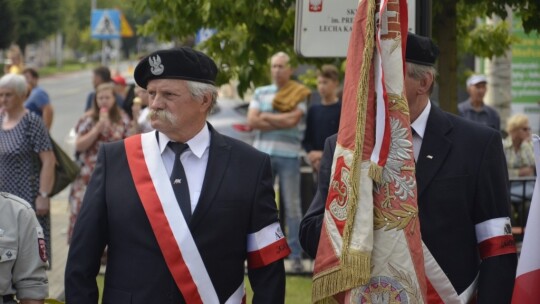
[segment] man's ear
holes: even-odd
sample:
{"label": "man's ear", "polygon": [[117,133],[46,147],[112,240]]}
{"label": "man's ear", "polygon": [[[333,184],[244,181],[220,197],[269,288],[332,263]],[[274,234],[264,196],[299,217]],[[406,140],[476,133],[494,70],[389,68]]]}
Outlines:
{"label": "man's ear", "polygon": [[203,112],[207,112],[211,106],[212,102],[211,94],[209,93],[207,93],[203,95],[201,99],[202,100],[201,105],[201,109],[202,107]]}
{"label": "man's ear", "polygon": [[429,91],[433,83],[434,79],[434,78],[433,74],[429,73],[425,73],[423,78],[420,81],[420,85],[418,88],[418,93],[425,94],[429,95]]}

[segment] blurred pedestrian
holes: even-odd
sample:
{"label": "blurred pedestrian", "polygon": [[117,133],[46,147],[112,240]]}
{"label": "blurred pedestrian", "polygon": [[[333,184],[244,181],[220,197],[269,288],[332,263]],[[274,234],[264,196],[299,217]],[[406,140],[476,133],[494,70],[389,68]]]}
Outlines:
{"label": "blurred pedestrian", "polygon": [[508,136],[503,140],[503,144],[509,175],[510,177],[535,176],[535,160],[533,148],[531,140],[531,130],[528,117],[523,114],[514,114],[508,119],[506,129]]}
{"label": "blurred pedestrian", "polygon": [[291,79],[293,71],[289,56],[283,52],[279,52],[271,57],[271,77],[273,83],[256,89],[248,110],[248,123],[256,132],[254,147],[270,155],[274,179],[278,176],[280,196],[284,200],[280,203],[285,209],[285,220],[289,245],[291,249],[292,268],[294,272],[303,272],[302,251],[298,239],[299,225],[302,218],[300,190],[300,163],[301,141],[303,134],[301,126],[303,117],[306,110],[306,100],[310,92],[308,88]]}
{"label": "blurred pedestrian", "polygon": [[135,94],[136,96],[133,100],[132,110],[133,116],[133,125],[135,129],[135,133],[144,133],[149,132],[154,130],[151,125],[149,116],[150,110],[148,106],[149,98],[148,94],[146,90],[136,85],[135,90]]}
{"label": "blurred pedestrian", "polygon": [[[45,248],[43,231],[30,204],[19,197],[0,191],[0,303],[7,304],[42,304],[48,295],[48,281],[46,273],[47,263],[47,253]],[[18,301],[14,300],[15,295]]]}
{"label": "blurred pedestrian", "polygon": [[341,101],[338,96],[338,92],[340,84],[339,77],[339,70],[333,65],[323,65],[317,73],[317,89],[321,97],[321,104],[311,106],[308,111],[304,136],[302,143],[303,147],[307,153],[308,160],[313,169],[316,177],[318,172],[326,138],[338,132],[341,110]]}
{"label": "blurred pedestrian", "polygon": [[39,74],[35,69],[31,68],[27,68],[22,71],[31,90],[30,94],[26,100],[24,104],[25,108],[34,113],[38,116],[42,118],[47,130],[50,130],[53,120],[53,115],[54,113],[53,108],[50,102],[49,96],[45,90],[38,85],[39,78]]}
{"label": "blurred pedestrian", "polygon": [[[512,181],[512,179],[523,177],[528,177],[532,178],[536,175],[535,168],[535,158],[533,146],[531,140],[531,130],[528,117],[523,114],[514,114],[508,119],[506,129],[508,135],[503,141],[503,145],[509,177],[511,178],[510,187],[511,200],[514,204],[513,207],[527,208],[530,203],[535,184],[535,180],[524,180]],[[513,212],[518,215],[515,219],[524,226],[526,222],[526,216],[522,219],[522,213]],[[523,214],[528,214],[525,211]]]}
{"label": "blurred pedestrian", "polygon": [[[92,84],[95,90],[100,84],[107,83],[114,83],[111,77],[111,73],[109,68],[105,66],[99,66],[93,70]],[[85,112],[91,109],[93,102],[95,98],[95,91],[88,94],[85,106]],[[118,106],[122,108],[123,101],[122,97],[115,93],[115,100]]]}
{"label": "blurred pedestrian", "polygon": [[500,118],[498,112],[493,108],[484,103],[484,97],[487,91],[487,78],[483,75],[472,75],[466,80],[467,90],[470,97],[466,100],[458,104],[459,115],[467,119],[492,128],[500,132]]}
{"label": "blurred pedestrian", "polygon": [[0,191],[10,193],[20,197],[31,204],[36,212],[39,222],[43,228],[48,253],[51,253],[50,226],[50,201],[49,194],[53,188],[55,158],[48,132],[41,118],[25,109],[24,104],[28,88],[24,76],[15,74],[6,74],[0,80],[0,104],[4,109],[0,119]]}
{"label": "blurred pedestrian", "polygon": [[129,137],[122,141],[103,145],[99,151],[98,162],[90,182],[73,236],[68,258],[65,278],[67,303],[98,303],[98,289],[96,281],[101,253],[108,244],[108,258],[102,303],[245,303],[244,277],[246,258],[248,276],[253,292],[253,303],[284,303],[285,285],[283,257],[290,253],[279,226],[268,156],[239,141],[219,134],[205,120],[216,102],[217,92],[215,85],[217,67],[212,59],[200,52],[187,48],[155,51],[139,62],[134,73],[137,84],[148,91],[151,111],[151,124],[157,131]]}
{"label": "blurred pedestrian", "polygon": [[127,84],[125,79],[118,71],[117,73],[112,79],[114,84],[115,94],[119,96],[124,100],[125,100],[127,93]]}
{"label": "blurred pedestrian", "polygon": [[81,208],[88,183],[96,165],[97,157],[100,146],[104,143],[120,140],[126,138],[129,134],[131,122],[128,116],[120,108],[115,102],[114,86],[111,82],[98,85],[91,109],[80,118],[75,127],[75,131],[77,135],[75,143],[75,149],[78,154],[78,162],[82,166],[79,174],[72,184],[69,196],[70,212],[70,221],[68,233],[68,242],[71,242],[72,235],[74,226]]}
{"label": "blurred pedestrian", "polygon": [[9,73],[14,74],[21,74],[24,68],[24,60],[22,52],[18,45],[12,45],[9,49],[7,55],[7,62],[4,66],[4,73],[7,74]]}
{"label": "blurred pedestrian", "polygon": [[[416,184],[412,192],[418,195],[418,215],[420,222],[429,303],[510,303],[512,295],[517,263],[516,249],[510,226],[507,175],[501,140],[499,132],[442,111],[430,101],[436,75],[435,62],[440,51],[430,38],[409,33],[407,38],[405,88],[413,133],[412,142],[399,144],[412,147],[416,164]],[[328,219],[325,214],[325,206],[329,187],[340,187],[330,185],[333,158],[336,147],[337,134],[327,139],[321,164],[318,191],[301,225],[301,238],[303,247],[313,258],[317,254],[323,219]]]}

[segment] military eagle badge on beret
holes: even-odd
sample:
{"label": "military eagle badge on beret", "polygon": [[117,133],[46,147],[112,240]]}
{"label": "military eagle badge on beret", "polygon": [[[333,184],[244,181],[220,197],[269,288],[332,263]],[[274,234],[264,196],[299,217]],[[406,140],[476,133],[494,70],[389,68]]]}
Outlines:
{"label": "military eagle badge on beret", "polygon": [[162,63],[161,64],[161,59],[159,55],[155,55],[157,56],[149,57],[149,63],[151,67],[151,73],[154,75],[161,75],[164,71],[164,67]]}

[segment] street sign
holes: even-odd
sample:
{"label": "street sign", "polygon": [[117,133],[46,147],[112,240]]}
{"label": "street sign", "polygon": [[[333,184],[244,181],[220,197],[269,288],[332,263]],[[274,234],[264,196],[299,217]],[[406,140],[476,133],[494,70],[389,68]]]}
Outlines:
{"label": "street sign", "polygon": [[121,37],[127,38],[132,37],[134,36],[134,32],[129,23],[125,17],[123,13],[120,13],[121,29]]}
{"label": "street sign", "polygon": [[[294,47],[296,52],[300,55],[306,57],[346,57],[350,34],[355,14],[359,3],[358,0],[298,0],[296,10],[295,35]],[[415,1],[408,1],[408,7],[409,31],[415,32]]]}
{"label": "street sign", "polygon": [[106,10],[97,9],[93,9],[91,16],[91,37],[95,39],[107,40],[114,39],[118,39],[121,37],[120,32],[121,27],[120,18],[120,12],[117,10],[108,9]]}

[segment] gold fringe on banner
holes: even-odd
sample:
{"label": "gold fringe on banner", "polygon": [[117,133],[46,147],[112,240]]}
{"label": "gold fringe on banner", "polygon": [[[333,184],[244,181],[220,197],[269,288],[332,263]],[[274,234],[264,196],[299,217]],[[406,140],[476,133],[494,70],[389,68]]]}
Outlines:
{"label": "gold fringe on banner", "polygon": [[344,256],[345,260],[342,260],[339,268],[331,270],[330,272],[323,273],[313,278],[312,295],[312,302],[318,304],[335,303],[335,301],[332,297],[328,297],[328,295],[335,295],[345,290],[354,288],[366,284],[370,279],[370,255],[362,252],[355,252]]}

